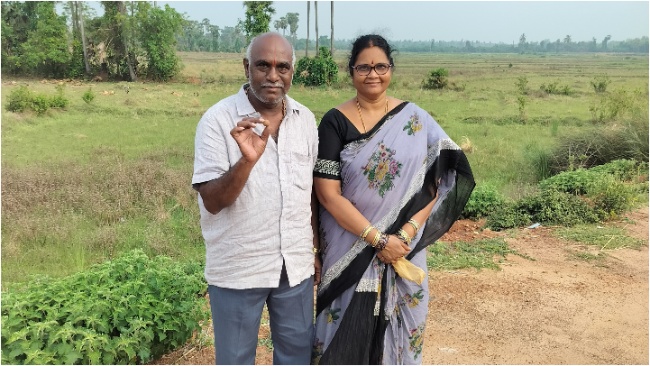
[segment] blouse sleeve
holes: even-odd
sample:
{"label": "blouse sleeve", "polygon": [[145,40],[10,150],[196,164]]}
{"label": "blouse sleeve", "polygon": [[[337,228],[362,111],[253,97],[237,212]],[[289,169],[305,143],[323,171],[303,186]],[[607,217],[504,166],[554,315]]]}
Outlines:
{"label": "blouse sleeve", "polygon": [[324,115],[318,128],[319,141],[318,156],[314,171],[314,177],[341,180],[340,152],[342,151],[344,144],[344,131],[342,131],[341,120],[337,116],[337,109],[332,109]]}

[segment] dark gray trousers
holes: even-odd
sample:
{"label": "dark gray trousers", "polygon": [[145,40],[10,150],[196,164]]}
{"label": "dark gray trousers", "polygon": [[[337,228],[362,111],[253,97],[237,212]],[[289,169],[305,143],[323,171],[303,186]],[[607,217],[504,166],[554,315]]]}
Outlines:
{"label": "dark gray trousers", "polygon": [[283,268],[279,288],[262,288],[239,290],[222,288],[210,285],[208,288],[213,322],[216,364],[226,364],[253,365],[255,360],[258,335],[263,307],[266,302],[268,308],[273,348],[273,363],[290,365],[297,364],[310,365],[313,340],[314,287],[313,276],[294,287],[289,287],[284,265]]}

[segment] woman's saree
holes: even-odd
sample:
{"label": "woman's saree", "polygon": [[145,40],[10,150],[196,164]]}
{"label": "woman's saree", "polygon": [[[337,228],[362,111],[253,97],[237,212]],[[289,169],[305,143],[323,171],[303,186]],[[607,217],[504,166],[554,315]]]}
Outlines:
{"label": "woman's saree", "polygon": [[[411,250],[406,258],[427,273],[425,248],[443,235],[460,215],[475,185],[471,170],[464,154],[427,112],[412,103],[404,102],[385,116],[371,131],[348,140],[345,136],[350,136],[351,124],[338,110],[332,110],[324,116],[319,129],[321,147],[314,176],[341,180],[342,194],[378,229],[389,234],[395,233],[416,213],[438,196],[432,212],[411,243]],[[323,255],[322,281],[317,291],[317,312],[313,362],[323,364],[420,364],[422,360],[423,337],[429,299],[427,279],[420,284],[398,277],[391,265],[385,265],[376,258],[376,251],[355,233],[351,233],[342,228],[327,211],[320,208],[320,238]]]}

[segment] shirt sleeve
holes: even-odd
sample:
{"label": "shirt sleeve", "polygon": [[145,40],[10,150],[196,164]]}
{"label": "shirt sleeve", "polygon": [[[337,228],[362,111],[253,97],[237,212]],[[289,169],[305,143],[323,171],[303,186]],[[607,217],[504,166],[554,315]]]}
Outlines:
{"label": "shirt sleeve", "polygon": [[343,132],[341,128],[340,119],[336,118],[336,110],[332,109],[324,115],[318,128],[318,155],[314,171],[314,177],[341,180],[340,152],[342,151],[344,145]]}
{"label": "shirt sleeve", "polygon": [[195,188],[197,184],[219,178],[230,169],[230,163],[228,157],[227,145],[225,138],[231,135],[225,133],[218,120],[216,111],[212,110],[205,113],[199,122],[196,130],[195,143],[194,173],[192,179],[192,184]]}

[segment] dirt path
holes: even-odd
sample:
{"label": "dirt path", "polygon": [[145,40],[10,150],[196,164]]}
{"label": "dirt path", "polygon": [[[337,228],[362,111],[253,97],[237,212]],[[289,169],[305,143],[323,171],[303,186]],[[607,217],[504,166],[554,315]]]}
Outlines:
{"label": "dirt path", "polygon": [[[566,242],[553,237],[550,228],[524,229],[512,238],[507,238],[505,234],[479,230],[480,223],[459,220],[443,240],[466,240],[498,236],[506,238],[511,248],[534,259],[534,261],[510,255],[500,271],[486,270],[477,271],[473,270],[430,272],[429,286],[431,295],[423,358],[423,364],[649,364],[648,333],[648,245],[639,250],[627,249],[608,251],[604,260],[594,262],[571,259],[568,250],[585,248],[578,244]],[[214,348],[185,347],[155,362],[161,364],[214,364]],[[626,228],[629,236],[648,241],[648,207],[627,215],[627,219],[616,224]],[[258,346],[257,364],[272,364],[272,355],[266,346]],[[268,330],[261,327],[261,335],[268,336]]]}

